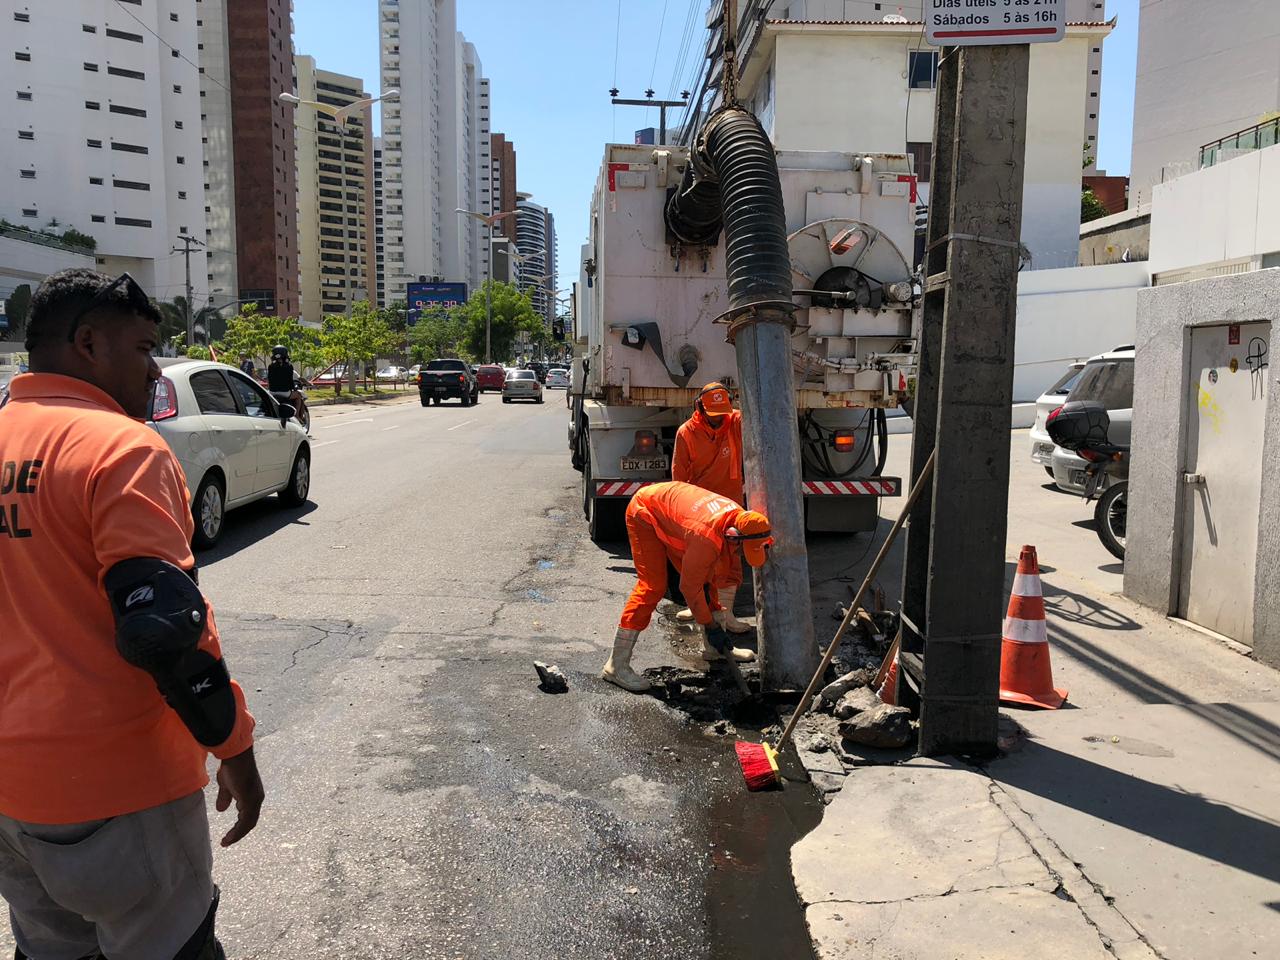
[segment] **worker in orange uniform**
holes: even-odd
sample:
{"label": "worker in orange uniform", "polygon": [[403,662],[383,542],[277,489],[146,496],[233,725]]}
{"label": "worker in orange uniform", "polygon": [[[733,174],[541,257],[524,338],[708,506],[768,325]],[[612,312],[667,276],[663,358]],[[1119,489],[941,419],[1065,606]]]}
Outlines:
{"label": "worker in orange uniform", "polygon": [[611,655],[602,672],[602,678],[632,692],[645,692],[651,684],[631,668],[630,661],[640,631],[646,628],[667,589],[668,559],[680,573],[679,587],[703,632],[704,656],[711,659],[727,655],[737,660],[753,659],[752,651],[733,648],[714,616],[721,606],[713,586],[724,578],[731,556],[740,546],[752,567],[762,566],[772,541],[769,522],[763,514],[743,509],[736,501],[683,482],[666,482],[642,488],[632,499],[626,511],[626,526],[638,579],[624,609]]}
{"label": "worker in orange uniform", "polygon": [[237,821],[222,839],[223,847],[240,841],[257,823],[264,794],[253,752],[253,719],[223,660],[213,613],[200,591],[190,543],[193,525],[184,473],[163,439],[144,422],[159,369],[152,355],[160,340],[158,312],[128,273],[115,280],[87,269],[72,269],[47,278],[32,300],[26,344],[32,371],[12,379],[9,402],[0,412],[0,765],[0,896],[8,902],[18,960],[85,958],[219,960],[225,956],[213,932],[217,904],[204,793],[207,755],[219,758],[217,811],[236,803]]}
{"label": "worker in orange uniform", "polygon": [[[677,431],[672,469],[672,480],[690,483],[719,494],[740,504],[744,503],[742,426],[741,413],[733,408],[729,391],[722,383],[712,381],[699,392],[692,416]],[[744,577],[740,557],[733,550],[724,580],[716,584],[716,591],[722,609],[717,615],[717,622],[730,633],[741,634],[749,632],[752,626],[734,617],[734,600]],[[692,610],[686,609],[677,614],[678,620],[693,621]]]}

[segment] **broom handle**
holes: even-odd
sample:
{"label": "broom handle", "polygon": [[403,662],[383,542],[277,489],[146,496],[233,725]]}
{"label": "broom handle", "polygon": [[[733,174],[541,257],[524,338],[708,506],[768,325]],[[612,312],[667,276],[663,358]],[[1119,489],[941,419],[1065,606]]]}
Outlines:
{"label": "broom handle", "polygon": [[777,752],[781,752],[790,738],[800,718],[804,713],[819,682],[832,660],[847,629],[853,620],[866,592],[875,578],[917,500],[923,492],[933,470],[936,454],[936,449],[930,456],[919,476],[898,518],[888,534],[820,663],[791,718],[774,748]]}

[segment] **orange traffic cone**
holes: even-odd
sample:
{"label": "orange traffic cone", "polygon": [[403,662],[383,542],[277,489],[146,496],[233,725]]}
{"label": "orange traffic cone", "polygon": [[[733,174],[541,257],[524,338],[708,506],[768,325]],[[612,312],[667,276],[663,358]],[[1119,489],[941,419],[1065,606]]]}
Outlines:
{"label": "orange traffic cone", "polygon": [[1058,709],[1067,698],[1068,691],[1054,689],[1047,636],[1047,627],[1040,575],[1035,546],[1022,546],[1003,632],[1000,683],[1000,702],[1050,709]]}
{"label": "orange traffic cone", "polygon": [[889,705],[896,705],[896,698],[899,667],[898,654],[894,652],[884,679],[877,692],[882,702]]}

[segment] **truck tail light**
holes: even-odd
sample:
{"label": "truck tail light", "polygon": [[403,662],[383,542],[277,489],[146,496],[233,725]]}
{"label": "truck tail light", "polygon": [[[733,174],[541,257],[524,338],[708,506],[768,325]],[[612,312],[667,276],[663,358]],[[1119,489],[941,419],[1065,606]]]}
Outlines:
{"label": "truck tail light", "polygon": [[152,422],[158,422],[177,417],[178,409],[175,386],[170,378],[162,376],[154,384],[151,414],[149,418]]}
{"label": "truck tail light", "polygon": [[836,430],[832,440],[832,446],[837,452],[844,453],[851,453],[855,450],[856,442],[855,434],[853,430]]}
{"label": "truck tail light", "polygon": [[635,431],[635,442],[634,446],[637,454],[646,455],[654,453],[657,448],[657,439],[656,435],[653,431],[645,430]]}

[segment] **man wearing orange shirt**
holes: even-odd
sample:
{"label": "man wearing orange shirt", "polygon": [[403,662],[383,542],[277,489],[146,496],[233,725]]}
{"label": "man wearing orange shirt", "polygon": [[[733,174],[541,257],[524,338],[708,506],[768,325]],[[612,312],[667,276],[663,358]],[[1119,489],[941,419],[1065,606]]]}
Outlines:
{"label": "man wearing orange shirt", "polygon": [[185,478],[164,441],[144,423],[155,379],[159,313],[129,275],[113,279],[79,268],[50,276],[33,297],[27,340],[31,372],[13,378],[10,401],[0,412],[0,866],[0,895],[8,902],[19,960],[73,960],[106,956],[114,960],[219,960],[225,956],[213,933],[217,901],[204,796],[208,752],[219,758],[217,810],[236,804],[238,818],[221,842],[233,845],[255,827],[264,795],[253,753],[253,720],[222,659],[214,614],[198,589],[190,539],[193,529]]}
{"label": "man wearing orange shirt", "polygon": [[[700,391],[692,416],[677,431],[671,479],[693,484],[721,495],[740,504],[744,503],[742,424],[740,412],[734,409],[728,389],[720,382],[711,382]],[[751,631],[750,625],[736,618],[733,609],[738,589],[743,581],[741,559],[736,550],[731,552],[725,575],[715,586],[722,609],[717,615],[717,622],[730,633],[742,634]],[[683,610],[676,616],[685,622],[693,619],[691,610]]]}
{"label": "man wearing orange shirt", "polygon": [[638,580],[622,612],[611,655],[602,671],[602,678],[633,693],[649,690],[650,682],[631,668],[630,660],[639,635],[648,625],[668,586],[668,561],[679,573],[679,587],[703,632],[704,658],[731,656],[737,662],[755,658],[751,651],[733,648],[716,618],[721,606],[712,585],[723,580],[731,556],[741,547],[752,567],[761,567],[773,542],[768,519],[763,514],[742,509],[739,504],[713,492],[682,482],[665,482],[644,487],[631,499],[626,512],[626,526]]}

